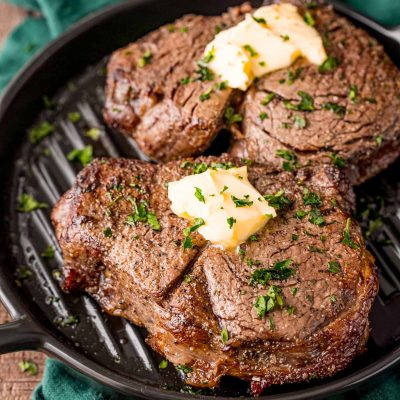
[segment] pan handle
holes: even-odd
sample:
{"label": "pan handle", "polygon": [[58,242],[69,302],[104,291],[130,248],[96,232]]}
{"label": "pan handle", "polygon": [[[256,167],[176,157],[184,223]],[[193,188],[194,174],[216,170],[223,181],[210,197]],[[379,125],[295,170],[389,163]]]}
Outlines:
{"label": "pan handle", "polygon": [[24,350],[36,350],[42,346],[43,340],[43,335],[36,327],[30,319],[25,316],[21,316],[21,317],[13,321],[0,325],[0,354],[9,353]]}

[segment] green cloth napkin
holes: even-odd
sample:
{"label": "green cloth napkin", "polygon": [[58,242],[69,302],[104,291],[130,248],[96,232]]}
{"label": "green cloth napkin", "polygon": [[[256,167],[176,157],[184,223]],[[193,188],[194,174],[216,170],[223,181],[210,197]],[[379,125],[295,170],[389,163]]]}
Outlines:
{"label": "green cloth napkin", "polygon": [[119,0],[9,0],[8,2],[18,5],[27,9],[32,12],[32,16],[28,16],[24,22],[12,32],[4,44],[0,49],[0,93],[11,79],[36,52],[50,41],[58,36],[74,23],[89,14],[103,7],[117,2]]}
{"label": "green cloth napkin", "polygon": [[[104,6],[117,2],[119,0],[9,0],[9,2],[23,7],[39,14],[39,17],[29,16],[8,38],[0,50],[0,92],[10,80],[31,57],[47,43],[56,37],[76,21],[96,10]],[[109,389],[78,373],[59,361],[48,359],[46,365],[43,379],[33,394],[33,400],[128,400],[128,398],[113,392]],[[331,398],[333,400],[361,399],[366,400],[400,400],[400,369],[375,381],[365,383],[355,391]],[[400,23],[400,0],[342,0],[349,5],[382,23],[393,26]]]}

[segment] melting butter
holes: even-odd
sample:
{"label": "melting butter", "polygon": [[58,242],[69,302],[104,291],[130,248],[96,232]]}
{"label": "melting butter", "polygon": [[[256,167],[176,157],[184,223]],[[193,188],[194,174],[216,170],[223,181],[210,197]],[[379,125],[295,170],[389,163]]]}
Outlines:
{"label": "melting butter", "polygon": [[209,68],[231,87],[246,90],[255,78],[276,70],[289,67],[298,57],[303,56],[312,63],[318,65],[322,64],[327,57],[321,37],[315,29],[307,24],[299,13],[296,6],[289,4],[274,4],[257,9],[253,15],[247,14],[244,20],[236,25],[219,33],[206,47],[205,54],[210,60],[208,64]]}
{"label": "melting butter", "polygon": [[197,218],[203,218],[204,224],[197,230],[201,235],[212,243],[227,248],[234,248],[264,227],[268,220],[276,216],[276,212],[248,180],[247,166],[238,168],[222,169],[209,169],[202,173],[185,177],[177,181],[170,182],[168,186],[168,196],[171,202],[171,209],[175,214],[192,222]]}

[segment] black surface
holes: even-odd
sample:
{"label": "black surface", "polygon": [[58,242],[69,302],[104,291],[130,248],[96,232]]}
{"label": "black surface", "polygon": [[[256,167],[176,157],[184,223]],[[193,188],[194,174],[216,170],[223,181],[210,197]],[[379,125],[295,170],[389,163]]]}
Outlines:
{"label": "black surface", "polygon": [[[28,349],[43,349],[84,373],[124,393],[140,395],[149,399],[195,398],[180,391],[190,391],[172,366],[163,371],[158,368],[160,357],[144,344],[145,331],[137,328],[123,320],[105,316],[91,299],[84,295],[66,295],[60,291],[55,273],[60,268],[62,261],[49,220],[50,209],[59,196],[71,185],[79,166],[66,161],[65,154],[74,148],[90,144],[94,145],[96,155],[139,157],[131,141],[105,128],[101,118],[103,95],[105,57],[113,50],[133,40],[150,30],[188,12],[216,14],[241,1],[132,1],[115,6],[88,19],[64,35],[36,57],[14,81],[0,102],[0,179],[3,187],[0,209],[0,217],[3,222],[0,238],[0,295],[7,308],[18,321],[8,325],[0,326],[0,352]],[[275,387],[268,390],[268,399],[305,399],[321,397],[351,388],[375,375],[400,359],[399,329],[400,325],[400,216],[399,205],[400,183],[398,163],[357,190],[359,201],[359,216],[367,230],[370,222],[382,218],[382,225],[369,238],[369,247],[376,257],[380,272],[381,290],[371,315],[372,333],[367,352],[353,362],[347,370],[333,378],[304,384]],[[382,42],[396,62],[400,62],[400,43],[397,31],[389,31],[367,20],[362,19]],[[26,132],[29,127],[45,119],[56,124],[55,134],[34,147],[26,140]],[[248,396],[248,385],[236,379],[224,378],[219,389],[205,393],[223,398]],[[49,204],[49,208],[28,214],[18,214],[15,210],[18,197],[23,191]],[[15,282],[15,273],[22,264],[33,274],[18,287]],[[40,254],[49,243],[57,248],[55,260],[43,260]],[[94,142],[83,134],[91,127],[98,127],[102,132],[100,141]],[[56,108],[43,111],[43,95],[55,98]],[[83,120],[73,125],[67,118],[68,112],[80,110]],[[59,323],[72,315],[80,318],[77,326],[63,327]],[[227,142],[223,138],[214,145],[212,152],[221,151]]]}

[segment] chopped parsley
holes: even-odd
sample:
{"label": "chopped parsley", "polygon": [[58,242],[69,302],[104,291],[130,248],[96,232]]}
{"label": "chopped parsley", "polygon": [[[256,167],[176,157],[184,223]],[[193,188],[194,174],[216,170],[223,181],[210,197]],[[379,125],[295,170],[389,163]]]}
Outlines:
{"label": "chopped parsley", "polygon": [[190,237],[191,234],[197,230],[202,226],[205,225],[205,221],[201,218],[195,218],[193,225],[186,228],[183,231],[185,238],[183,245],[184,251],[188,248],[192,248],[193,246],[192,241]]}
{"label": "chopped parsley", "polygon": [[185,85],[189,84],[191,80],[190,76],[187,76],[183,78],[180,81],[181,85]]}
{"label": "chopped parsley", "polygon": [[332,161],[332,163],[340,169],[345,168],[346,166],[346,160],[343,158],[339,156],[335,153],[334,153],[330,155],[330,157]]}
{"label": "chopped parsley", "polygon": [[342,272],[341,267],[339,262],[335,261],[329,261],[328,264],[328,272],[333,273],[331,274],[336,274]]}
{"label": "chopped parsley", "polygon": [[275,328],[275,324],[272,318],[270,316],[267,321],[269,326],[269,328],[272,332]]}
{"label": "chopped parsley", "polygon": [[201,102],[203,102],[210,99],[211,97],[211,95],[213,88],[211,87],[204,92],[200,94],[199,98]]}
{"label": "chopped parsley", "polygon": [[86,136],[95,141],[97,141],[99,138],[101,134],[100,130],[97,128],[91,128],[85,132],[85,136]]}
{"label": "chopped parsley", "polygon": [[203,194],[201,189],[197,187],[195,187],[195,192],[194,194],[197,199],[201,202],[205,203],[205,198]]}
{"label": "chopped parsley", "polygon": [[215,33],[217,34],[221,32],[222,30],[222,26],[218,24],[218,25],[215,26]]}
{"label": "chopped parsley", "polygon": [[289,267],[293,264],[291,259],[285,259],[287,260],[277,261],[272,268],[266,269],[259,269],[253,272],[250,280],[250,284],[255,285],[255,284],[266,285],[268,284],[270,280],[285,280],[294,275],[295,273],[295,269]]}
{"label": "chopped parsley", "polygon": [[15,280],[15,284],[19,287],[21,287],[22,283],[22,281],[31,277],[32,276],[32,272],[29,268],[25,266],[22,266],[18,268],[14,274]]}
{"label": "chopped parsley", "polygon": [[18,212],[31,212],[35,210],[40,209],[47,208],[48,206],[46,203],[37,201],[33,196],[25,193],[23,193],[19,198],[17,209]]}
{"label": "chopped parsley", "polygon": [[358,94],[358,87],[355,85],[351,85],[350,89],[349,90],[348,97],[351,102],[354,103],[356,102]]}
{"label": "chopped parsley", "polygon": [[202,60],[204,63],[208,63],[212,61],[214,59],[215,55],[215,49],[213,46],[204,56]]}
{"label": "chopped parsley", "polygon": [[330,301],[333,303],[335,303],[337,300],[337,296],[334,294],[333,294],[329,296]]}
{"label": "chopped parsley", "polygon": [[222,81],[220,82],[215,84],[215,86],[217,89],[223,91],[221,90],[226,90],[228,86],[228,81]]}
{"label": "chopped parsley", "polygon": [[228,124],[229,125],[231,125],[238,122],[242,122],[243,118],[244,117],[240,114],[235,112],[234,108],[229,106],[229,107],[226,108],[224,113],[224,117]]}
{"label": "chopped parsley", "polygon": [[259,237],[258,236],[254,234],[255,235],[251,235],[248,239],[249,241],[254,242],[259,241]]}
{"label": "chopped parsley", "polygon": [[299,67],[294,71],[289,70],[288,73],[287,85],[291,85],[300,77],[302,70],[303,72],[303,68]]}
{"label": "chopped parsley", "polygon": [[295,311],[297,309],[293,306],[288,306],[287,309],[288,315],[292,315]]}
{"label": "chopped parsley", "polygon": [[224,345],[229,339],[229,333],[227,329],[225,327],[221,332],[221,341]]}
{"label": "chopped parsley", "polygon": [[228,186],[224,185],[223,189],[220,191],[220,194],[223,194],[228,188]]}
{"label": "chopped parsley", "polygon": [[305,128],[307,124],[307,122],[305,118],[303,116],[299,115],[295,115],[293,119],[294,125],[296,128],[301,129]]}
{"label": "chopped parsley", "polygon": [[260,319],[264,318],[268,312],[273,310],[278,307],[282,308],[284,306],[284,302],[282,297],[280,293],[281,293],[282,289],[276,286],[271,285],[268,290],[267,294],[258,296],[254,305],[254,307],[256,310],[257,314]]}
{"label": "chopped parsley", "polygon": [[267,113],[263,112],[262,111],[259,115],[260,120],[262,121],[268,118],[268,117]]}
{"label": "chopped parsley", "polygon": [[254,16],[252,16],[253,20],[258,23],[261,24],[267,24],[266,20],[263,18],[258,18]]}
{"label": "chopped parsley", "polygon": [[152,52],[148,50],[142,55],[142,56],[139,60],[137,64],[137,65],[139,68],[143,68],[146,65],[150,63],[153,56]]}
{"label": "chopped parsley", "polygon": [[293,151],[282,149],[278,149],[276,152],[276,156],[284,159],[285,160],[282,165],[283,165],[283,169],[286,171],[292,172],[293,171],[297,168],[298,164],[297,156]]}
{"label": "chopped parsley", "polygon": [[208,169],[208,165],[205,163],[195,163],[193,166],[193,174],[199,174],[204,172]]}
{"label": "chopped parsley", "polygon": [[307,212],[303,210],[300,210],[296,211],[294,215],[295,215],[296,218],[301,220],[302,219],[307,215]]}
{"label": "chopped parsley", "polygon": [[70,161],[79,161],[82,165],[84,167],[86,166],[92,161],[93,157],[93,146],[89,145],[81,149],[74,149],[70,152],[67,155],[67,159]]}
{"label": "chopped parsley", "polygon": [[237,222],[235,218],[231,217],[229,217],[228,219],[227,217],[227,222],[229,226],[230,230],[231,228],[232,230],[233,224]]}
{"label": "chopped parsley", "polygon": [[108,227],[104,229],[103,232],[104,236],[108,238],[112,237],[112,229],[109,227]]}
{"label": "chopped parsley", "polygon": [[157,231],[161,230],[161,226],[155,214],[151,212],[148,212],[147,215],[147,222],[152,229],[156,231]]}
{"label": "chopped parsley", "polygon": [[314,208],[310,211],[309,216],[309,222],[320,227],[324,226],[325,224],[325,220],[320,210],[316,208]]}
{"label": "chopped parsley", "polygon": [[28,133],[29,139],[32,144],[36,144],[52,133],[53,133],[55,129],[54,125],[48,122],[49,121],[45,121],[40,124],[32,128]]}
{"label": "chopped parsley", "polygon": [[353,249],[359,250],[360,248],[360,246],[352,240],[350,233],[350,230],[351,220],[349,217],[346,222],[346,224],[345,228],[343,232],[343,238],[342,243],[348,246]]}
{"label": "chopped parsley", "polygon": [[303,18],[306,24],[312,27],[315,26],[315,21],[313,17],[309,11],[308,11],[304,13],[304,17]]}
{"label": "chopped parsley", "polygon": [[183,249],[186,250],[186,249],[193,248],[193,244],[190,236],[186,236],[183,243]]}
{"label": "chopped parsley", "polygon": [[285,195],[285,194],[284,190],[279,190],[277,193],[273,194],[267,194],[263,196],[266,201],[267,201],[269,205],[277,210],[283,210],[290,207],[292,205],[292,201],[288,198]]}
{"label": "chopped parsley", "polygon": [[326,102],[328,103],[324,103],[322,107],[325,110],[332,111],[342,118],[345,114],[346,112],[346,108],[343,106],[333,102]]}
{"label": "chopped parsley", "polygon": [[48,245],[41,254],[42,258],[47,259],[53,259],[55,254],[55,250],[52,245]]}
{"label": "chopped parsley", "polygon": [[201,81],[212,81],[214,78],[214,73],[208,68],[207,64],[208,63],[203,60],[201,60],[197,62],[198,69],[194,72],[199,76],[194,80]]}
{"label": "chopped parsley", "polygon": [[286,33],[285,35],[281,35],[282,40],[285,41],[289,41],[290,39],[290,38]]}
{"label": "chopped parsley", "polygon": [[271,92],[267,94],[261,102],[261,105],[266,105],[270,103],[273,99],[275,97],[275,93],[273,92]]}
{"label": "chopped parsley", "polygon": [[297,241],[298,239],[298,235],[296,234],[292,234],[291,237],[292,242],[293,241]]}
{"label": "chopped parsley", "polygon": [[52,99],[45,95],[42,99],[43,101],[43,103],[46,109],[51,109],[55,108],[56,104],[56,102]]}
{"label": "chopped parsley", "polygon": [[381,146],[384,138],[382,135],[379,135],[375,137],[375,141],[378,147]]}
{"label": "chopped parsley", "polygon": [[284,105],[287,109],[291,110],[300,111],[313,111],[314,109],[314,101],[311,95],[306,92],[302,91],[299,91],[298,94],[299,95],[301,99],[299,103],[298,104],[294,104],[290,101],[288,100],[284,100]]}
{"label": "chopped parsley", "polygon": [[322,205],[322,201],[318,194],[309,190],[308,188],[304,188],[302,197],[304,205],[309,205],[317,207],[319,207]]}
{"label": "chopped parsley", "polygon": [[187,374],[193,371],[194,370],[190,367],[183,364],[180,364],[176,366],[176,369],[183,372],[183,373]]}
{"label": "chopped parsley", "polygon": [[293,296],[295,296],[297,294],[298,288],[294,287],[295,288],[291,288],[290,291]]}
{"label": "chopped parsley", "polygon": [[228,163],[222,162],[212,162],[211,167],[211,169],[215,169],[213,170],[220,169],[227,170],[232,168],[235,166],[230,162],[226,162]]}
{"label": "chopped parsley", "polygon": [[339,65],[339,61],[336,57],[332,56],[328,56],[323,63],[319,66],[318,71],[321,73],[327,73],[332,71],[336,69]]}
{"label": "chopped parsley", "polygon": [[175,32],[176,28],[175,25],[171,24],[167,26],[167,28],[168,32],[173,33],[171,32]]}
{"label": "chopped parsley", "polygon": [[36,375],[38,373],[38,369],[36,363],[30,360],[23,360],[18,364],[21,371],[22,372],[26,373],[32,376]]}
{"label": "chopped parsley", "polygon": [[249,52],[251,57],[257,57],[259,54],[258,53],[251,45],[247,44],[243,46],[244,49]]}
{"label": "chopped parsley", "polygon": [[56,317],[56,319],[54,321],[55,324],[60,326],[63,327],[75,326],[76,325],[79,323],[79,319],[78,317],[73,315],[70,315],[66,317]]}
{"label": "chopped parsley", "polygon": [[232,195],[231,194],[231,198],[234,203],[236,207],[242,207],[249,206],[253,205],[253,201],[249,200],[249,195],[245,195],[243,199],[240,199]]}
{"label": "chopped parsley", "polygon": [[68,118],[72,123],[76,123],[80,121],[81,120],[81,116],[79,112],[75,111],[76,112],[72,112],[68,113]]}
{"label": "chopped parsley", "polygon": [[125,222],[125,224],[133,226],[140,222],[147,223],[153,230],[157,231],[161,231],[161,226],[159,222],[155,213],[148,211],[148,206],[147,202],[142,200],[138,204],[135,198],[129,196],[128,199],[131,204],[132,204],[133,208],[133,213],[128,216]]}
{"label": "chopped parsley", "polygon": [[167,368],[168,364],[168,360],[164,359],[165,360],[161,360],[159,364],[159,368],[162,369],[163,369]]}

